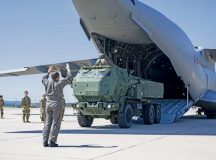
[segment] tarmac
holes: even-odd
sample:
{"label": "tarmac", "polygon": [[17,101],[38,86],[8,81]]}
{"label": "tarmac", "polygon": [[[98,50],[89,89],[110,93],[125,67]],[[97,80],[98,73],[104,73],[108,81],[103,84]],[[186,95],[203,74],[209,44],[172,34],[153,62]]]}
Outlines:
{"label": "tarmac", "polygon": [[117,125],[112,125],[109,121],[101,119],[96,119],[92,127],[93,128],[82,128],[78,125],[75,114],[74,116],[71,108],[66,108],[64,120],[62,123],[61,132],[58,139],[59,147],[57,148],[44,148],[42,145],[42,133],[43,123],[40,122],[39,109],[31,109],[31,115],[30,119],[31,123],[23,123],[21,118],[22,111],[18,108],[5,108],[5,119],[0,119],[0,160],[132,160],[187,160],[216,160],[216,119],[212,120],[208,120],[203,116],[196,116],[195,110],[190,110],[184,117],[173,124],[161,124],[149,126],[136,121],[130,129],[119,129]]}

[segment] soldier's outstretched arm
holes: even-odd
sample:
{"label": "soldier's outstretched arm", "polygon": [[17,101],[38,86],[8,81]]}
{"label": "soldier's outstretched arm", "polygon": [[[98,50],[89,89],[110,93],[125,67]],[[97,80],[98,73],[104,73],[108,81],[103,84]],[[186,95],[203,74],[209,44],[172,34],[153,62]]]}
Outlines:
{"label": "soldier's outstretched arm", "polygon": [[50,73],[53,72],[54,68],[51,66],[50,68],[49,66],[48,73],[43,77],[42,78],[42,82],[44,85],[45,86],[49,83],[49,79],[48,81]]}
{"label": "soldier's outstretched arm", "polygon": [[46,74],[46,75],[42,77],[42,82],[45,87],[49,82],[48,77],[49,79],[49,73]]}
{"label": "soldier's outstretched arm", "polygon": [[62,82],[59,83],[62,88],[63,88],[68,84],[72,84],[73,78],[72,79],[71,69],[68,63],[67,62],[65,69],[66,67],[67,73],[67,77],[64,79],[60,81]]}

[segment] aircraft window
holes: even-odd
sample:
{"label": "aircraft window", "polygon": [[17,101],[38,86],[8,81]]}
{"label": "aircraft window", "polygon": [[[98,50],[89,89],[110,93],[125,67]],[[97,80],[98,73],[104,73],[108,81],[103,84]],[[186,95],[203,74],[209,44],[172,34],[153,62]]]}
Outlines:
{"label": "aircraft window", "polygon": [[131,1],[135,6],[135,0],[131,0]]}

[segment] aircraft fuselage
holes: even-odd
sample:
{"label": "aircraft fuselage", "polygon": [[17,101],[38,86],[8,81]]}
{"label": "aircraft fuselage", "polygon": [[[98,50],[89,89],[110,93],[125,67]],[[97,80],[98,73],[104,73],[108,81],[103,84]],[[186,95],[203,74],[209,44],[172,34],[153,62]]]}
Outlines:
{"label": "aircraft fuselage", "polygon": [[[72,0],[80,16],[82,26],[87,34],[94,42],[99,51],[116,64],[123,68],[131,69],[135,70],[135,74],[140,77],[164,83],[165,85],[165,98],[186,98],[186,88],[187,88],[192,99],[196,102],[205,94],[206,90],[216,91],[216,86],[214,83],[216,80],[216,76],[215,71],[206,65],[204,67],[201,63],[197,63],[197,61],[202,61],[202,56],[200,56],[187,36],[178,26],[159,12],[144,4],[136,0]],[[216,107],[214,105],[211,109]]]}

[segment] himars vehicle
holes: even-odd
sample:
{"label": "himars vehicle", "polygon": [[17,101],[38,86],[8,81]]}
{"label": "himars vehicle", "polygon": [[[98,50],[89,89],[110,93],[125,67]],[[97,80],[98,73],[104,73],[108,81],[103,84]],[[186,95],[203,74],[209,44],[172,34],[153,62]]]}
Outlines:
{"label": "himars vehicle", "polygon": [[154,103],[153,99],[163,98],[164,88],[162,83],[153,82],[148,80],[144,80],[138,77],[132,76],[132,74],[128,73],[128,70],[117,67],[119,66],[113,65],[111,66],[106,63],[104,59],[99,59],[96,65],[83,67],[80,69],[73,81],[73,89],[75,97],[79,100],[77,105],[79,110],[78,119],[80,126],[85,127],[90,127],[95,117],[96,118],[101,118],[110,119],[111,123],[117,124],[122,128],[127,128],[131,126],[133,116],[142,116],[146,124],[160,123],[161,115],[161,109],[160,104]]}
{"label": "himars vehicle", "polygon": [[[90,126],[92,121],[93,117],[111,118],[112,122],[116,122],[116,117],[120,127],[127,127],[131,125],[122,125],[120,121],[123,112],[127,110],[128,120],[133,115],[141,115],[146,118],[144,106],[154,106],[154,111],[159,105],[161,108],[161,123],[171,123],[182,116],[192,105],[199,106],[208,118],[214,118],[216,114],[216,75],[215,71],[216,57],[216,49],[204,49],[200,47],[195,47],[187,36],[176,24],[154,9],[137,0],[72,0],[77,10],[80,17],[80,23],[86,35],[95,45],[98,51],[103,56],[99,60],[105,60],[108,65],[102,66],[95,66],[97,59],[69,62],[73,70],[74,80],[73,86],[75,94],[79,101],[79,106],[80,114],[78,118],[81,125]],[[0,72],[0,77],[43,73],[47,72],[48,65],[43,66],[27,67],[15,70]],[[66,64],[64,63],[58,65],[63,76],[65,76],[65,70],[61,67]]]}

